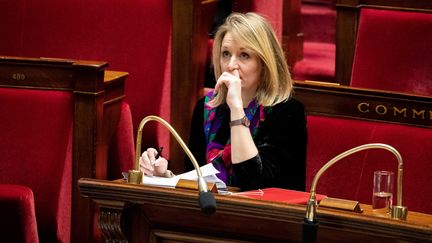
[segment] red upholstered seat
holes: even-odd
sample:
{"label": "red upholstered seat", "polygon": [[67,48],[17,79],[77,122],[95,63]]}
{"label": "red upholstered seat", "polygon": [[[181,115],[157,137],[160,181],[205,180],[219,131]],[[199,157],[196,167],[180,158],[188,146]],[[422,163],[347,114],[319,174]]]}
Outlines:
{"label": "red upholstered seat", "polygon": [[0,213],[1,217],[0,224],[0,233],[2,242],[15,242],[34,243],[38,242],[37,224],[35,214],[35,209],[33,191],[29,188],[24,186],[8,184],[0,184]]}
{"label": "red upholstered seat", "polygon": [[125,102],[122,102],[119,121],[113,137],[109,152],[108,161],[108,179],[117,179],[122,178],[121,172],[126,172],[134,167],[135,146],[134,145],[134,133],[133,129],[132,116],[129,104]]}
{"label": "red upholstered seat", "polygon": [[430,96],[432,93],[432,50],[431,46],[432,40],[432,13],[389,10],[385,10],[362,8],[360,14],[359,24],[352,71],[351,86],[411,93]]}
{"label": "red upholstered seat", "polygon": [[[312,180],[318,170],[332,158],[349,149],[367,143],[383,143],[391,145],[401,153],[404,162],[403,181],[403,205],[407,206],[409,210],[432,214],[432,205],[430,201],[432,190],[430,186],[430,172],[432,168],[430,161],[432,154],[432,129],[380,122],[363,121],[350,119],[318,116],[308,116],[308,129],[309,135],[307,161],[307,190],[309,191]],[[317,185],[317,193],[324,194],[331,197],[357,200],[363,203],[371,204],[373,172],[377,170],[389,170],[397,173],[397,160],[391,152],[378,149],[372,149],[359,152],[342,159],[327,170],[321,177]],[[394,187],[396,193],[396,183]]]}
{"label": "red upholstered seat", "polygon": [[[73,98],[72,92],[4,88],[0,88],[0,134],[1,138],[0,143],[0,184],[17,184],[30,188],[34,195],[35,212],[40,242],[70,242],[71,214],[72,166],[72,150]],[[0,196],[0,203],[4,203],[5,199]],[[5,221],[3,214],[0,221]]]}

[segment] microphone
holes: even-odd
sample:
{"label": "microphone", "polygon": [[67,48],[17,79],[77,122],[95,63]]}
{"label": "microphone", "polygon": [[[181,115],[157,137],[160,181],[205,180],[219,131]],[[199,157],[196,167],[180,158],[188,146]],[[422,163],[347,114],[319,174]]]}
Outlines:
{"label": "microphone", "polygon": [[157,116],[146,116],[140,123],[137,134],[136,146],[135,155],[135,164],[133,170],[129,170],[128,175],[128,183],[140,184],[142,180],[143,173],[139,170],[139,160],[141,155],[142,131],[145,124],[149,121],[155,121],[159,122],[167,128],[177,141],[185,152],[191,161],[197,173],[198,179],[199,201],[200,207],[202,212],[206,214],[213,214],[216,210],[216,202],[213,195],[208,188],[207,184],[204,179],[200,168],[195,158],[189,149],[178,134],[170,124],[161,118]]}
{"label": "microphone", "polygon": [[403,164],[402,158],[399,152],[393,147],[389,145],[380,143],[371,143],[358,146],[344,152],[338,155],[329,161],[318,171],[313,179],[311,186],[310,193],[310,197],[308,201],[306,210],[306,214],[305,218],[303,222],[303,240],[308,242],[315,241],[317,233],[318,227],[318,222],[315,217],[317,205],[316,194],[316,186],[319,179],[322,174],[335,163],[348,156],[357,152],[368,149],[383,149],[389,151],[394,154],[397,159],[398,163],[397,184],[397,205],[392,207],[392,211],[391,216],[394,219],[401,219],[405,220],[408,212],[407,207],[402,206],[402,186]]}

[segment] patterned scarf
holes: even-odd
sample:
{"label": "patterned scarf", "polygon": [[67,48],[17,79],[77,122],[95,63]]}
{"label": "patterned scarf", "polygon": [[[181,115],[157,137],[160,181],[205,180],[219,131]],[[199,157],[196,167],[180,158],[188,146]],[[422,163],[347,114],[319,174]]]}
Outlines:
{"label": "patterned scarf", "polygon": [[[220,144],[215,138],[222,125],[223,121],[229,118],[229,109],[227,105],[223,105],[216,107],[209,106],[208,103],[213,97],[213,92],[211,91],[205,96],[204,109],[204,127],[207,147],[206,148],[206,159],[207,163],[212,163],[220,173],[216,175],[229,186],[236,185],[235,177],[231,161],[231,148],[230,139],[224,144]],[[249,129],[254,139],[257,134],[261,124],[267,115],[271,111],[271,107],[266,107],[257,104],[256,100],[253,100],[245,110],[245,113],[250,122],[250,126]]]}

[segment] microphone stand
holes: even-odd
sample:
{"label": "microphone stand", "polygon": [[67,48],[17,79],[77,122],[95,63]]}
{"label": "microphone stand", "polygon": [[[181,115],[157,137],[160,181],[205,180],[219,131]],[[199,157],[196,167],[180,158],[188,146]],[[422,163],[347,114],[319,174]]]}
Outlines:
{"label": "microphone stand", "polygon": [[306,214],[303,225],[303,241],[315,241],[318,227],[318,222],[315,215],[317,207],[316,194],[316,186],[321,175],[329,168],[334,164],[344,158],[350,155],[363,150],[370,149],[383,149],[389,151],[394,154],[397,159],[398,163],[397,184],[397,205],[392,207],[391,217],[394,219],[400,219],[405,220],[408,212],[407,207],[402,206],[402,185],[403,167],[403,163],[402,158],[399,152],[393,147],[389,145],[380,143],[372,143],[358,146],[344,152],[338,155],[329,161],[318,171],[313,180],[310,191],[310,197],[308,201],[306,210]]}
{"label": "microphone stand", "polygon": [[178,134],[170,124],[161,118],[157,116],[146,116],[140,123],[137,134],[136,146],[135,155],[135,162],[134,169],[128,171],[128,183],[141,184],[142,182],[143,173],[140,171],[139,164],[139,160],[141,156],[142,131],[145,125],[149,121],[156,121],[160,123],[166,127],[174,137],[180,145],[190,159],[197,173],[198,178],[199,200],[200,206],[202,211],[206,214],[213,214],[216,210],[216,202],[212,193],[210,192],[204,179],[200,168],[195,158],[189,149]]}

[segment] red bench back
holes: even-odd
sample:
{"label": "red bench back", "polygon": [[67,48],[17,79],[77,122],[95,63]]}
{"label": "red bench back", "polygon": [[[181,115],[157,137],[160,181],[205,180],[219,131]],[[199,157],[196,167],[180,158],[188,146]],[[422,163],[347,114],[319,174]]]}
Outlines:
{"label": "red bench back", "polygon": [[72,148],[73,106],[73,96],[71,92],[6,88],[0,88],[0,139],[0,183],[24,185],[32,189],[34,195],[39,238],[41,242],[70,242],[72,172]]}
{"label": "red bench back", "polygon": [[432,50],[431,46],[432,40],[432,12],[416,12],[397,10],[387,10],[368,8],[362,8],[360,14],[357,38],[355,49],[351,81],[351,86],[411,93],[415,94],[432,96]]}
{"label": "red bench back", "polygon": [[[432,169],[430,161],[432,154],[432,129],[387,123],[310,115],[308,120],[308,131],[309,135],[307,161],[307,191],[309,191],[314,176],[323,165],[336,156],[345,151],[360,145],[370,143],[384,143],[392,146],[399,151],[403,159],[403,205],[407,206],[409,210],[432,214],[432,204],[427,200],[432,193],[429,173]],[[396,191],[397,159],[391,152],[379,149],[372,149],[358,152],[338,161],[323,174],[317,184],[317,193],[337,198],[356,200],[362,203],[371,204],[372,192],[373,172],[379,170],[386,170],[395,172],[394,189],[394,203],[396,198]]]}

